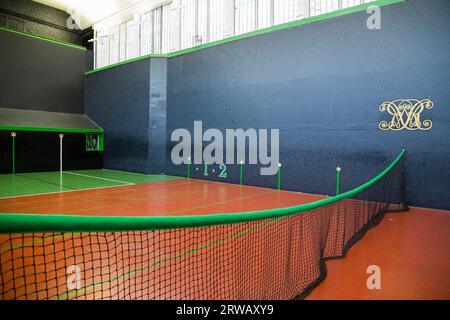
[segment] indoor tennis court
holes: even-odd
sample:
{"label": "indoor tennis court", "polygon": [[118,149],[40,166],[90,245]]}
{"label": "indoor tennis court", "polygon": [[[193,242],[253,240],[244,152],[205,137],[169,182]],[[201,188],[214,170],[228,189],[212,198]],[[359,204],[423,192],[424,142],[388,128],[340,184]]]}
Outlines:
{"label": "indoor tennis court", "polygon": [[23,0],[0,3],[0,64],[3,75],[0,87],[0,300],[359,300],[450,300],[450,217],[449,122],[449,44],[447,38],[450,4],[443,0],[183,0],[112,1],[93,5],[62,0]]}
{"label": "indoor tennis court", "polygon": [[[15,196],[1,199],[2,213],[19,212],[34,214],[129,216],[169,216],[213,214],[220,214],[244,211],[271,209],[315,201],[323,197],[253,187],[164,176],[148,176],[139,174],[106,170],[95,170],[78,172],[62,172],[64,191],[39,194],[34,193],[43,191],[45,187],[33,185],[28,191],[23,180],[40,180],[42,184],[57,185],[60,173],[41,173],[23,174],[7,178],[18,179],[20,190],[32,194],[27,196]],[[139,273],[147,274],[146,268],[159,270],[158,265],[183,263],[183,256],[194,250],[202,250],[201,246],[212,245],[218,241],[226,241],[226,237],[222,239],[211,236],[199,241],[191,238],[192,245],[200,247],[176,254],[168,259],[163,259],[167,254],[156,257],[162,261],[154,261],[149,257],[140,257],[139,262],[131,260],[129,267],[142,266],[137,270],[129,270],[125,267],[109,273],[110,279],[106,279],[100,274],[91,277],[100,283],[93,283],[76,293],[70,292],[52,298],[82,297],[87,298],[143,298],[148,299],[163,298],[182,299],[183,295],[163,291],[145,292],[143,288],[137,293],[129,292],[124,296],[119,288],[129,281],[136,282],[144,281]],[[10,245],[1,248],[2,252],[13,249],[12,254],[16,251],[29,250],[33,256],[50,245],[65,245],[63,240],[80,241],[82,245],[91,247],[95,239],[78,234],[61,233],[57,235],[42,235],[42,240],[37,241],[35,237],[21,239],[14,237],[9,240]],[[49,289],[56,293],[55,288],[48,288],[46,282],[40,283],[39,277],[44,277],[38,271],[30,285],[25,285],[30,281],[24,274],[22,294],[26,294],[28,289],[39,291],[34,298],[40,298],[39,290],[44,297],[48,298]],[[119,247],[124,246],[128,249],[143,250],[156,245],[151,243],[150,237],[134,243],[114,245],[115,255],[130,254],[128,250],[121,252]],[[92,262],[100,265],[92,265],[93,270],[110,265],[109,258],[105,258],[99,253],[98,258],[93,252]],[[121,242],[122,235],[117,239],[114,234],[104,235],[107,241]],[[56,259],[54,268],[63,270],[67,262]],[[76,263],[77,259],[86,260],[85,253],[80,252],[75,255],[72,263]],[[100,239],[97,239],[100,250],[111,252]],[[216,243],[220,250],[233,250],[223,243]],[[158,240],[168,245],[174,241],[161,236]],[[3,261],[3,274],[7,274],[8,259]],[[98,290],[99,284],[112,286],[112,288]],[[130,274],[116,274],[125,271],[137,273],[133,278]],[[66,286],[65,277],[53,280],[62,280],[62,287]],[[132,237],[141,238],[140,233],[130,233]],[[180,240],[186,241],[187,235],[179,234]],[[210,261],[205,261],[205,268],[211,268]],[[168,270],[174,273],[173,264]],[[124,277],[124,283],[120,283],[120,277]],[[21,286],[14,284],[16,290]],[[181,281],[177,286],[183,286]],[[26,295],[28,299],[34,297]]]}
{"label": "indoor tennis court", "polygon": [[[253,295],[263,295],[269,299],[277,299],[282,292],[287,297],[301,290],[306,293],[323,273],[319,251],[330,257],[342,255],[350,242],[372,222],[380,218],[387,209],[396,210],[393,195],[384,193],[378,200],[383,185],[394,184],[400,175],[402,152],[388,168],[365,186],[335,198],[233,184],[167,176],[153,176],[108,170],[70,171],[5,175],[10,184],[5,190],[17,189],[26,195],[1,198],[2,225],[9,229],[14,223],[23,232],[2,236],[2,280],[5,299],[67,299],[71,298],[92,299],[210,299],[239,299],[239,294],[250,300]],[[67,267],[78,269],[80,264],[84,270],[84,286],[68,290]],[[272,288],[269,292],[261,283],[269,271],[272,275]],[[155,224],[151,231],[141,231],[135,223]],[[45,185],[65,190],[39,194]],[[126,226],[127,232],[111,232],[115,228],[110,223]],[[302,264],[302,270],[288,271]],[[296,281],[287,287],[289,277]],[[27,180],[39,181],[41,185],[32,184]],[[40,233],[38,227],[42,222],[45,226]],[[249,262],[246,258],[250,251],[253,256]],[[292,216],[286,212],[303,212]],[[89,233],[90,225],[97,231]],[[110,232],[99,232],[103,227]]]}

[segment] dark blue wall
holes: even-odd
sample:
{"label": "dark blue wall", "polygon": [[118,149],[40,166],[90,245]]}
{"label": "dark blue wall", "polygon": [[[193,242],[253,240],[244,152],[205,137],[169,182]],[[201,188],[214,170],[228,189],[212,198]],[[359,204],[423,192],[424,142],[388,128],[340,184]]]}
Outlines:
{"label": "dark blue wall", "polygon": [[147,59],[89,75],[86,81],[86,114],[105,130],[104,168],[155,174],[164,172],[165,164],[166,109],[167,59]]}
{"label": "dark blue wall", "polygon": [[86,52],[80,49],[54,43],[0,29],[0,60],[1,64],[0,75],[0,107],[70,113],[84,113],[84,97],[86,61]]}
{"label": "dark blue wall", "polygon": [[144,60],[89,75],[86,79],[86,114],[105,130],[105,141],[104,168],[148,173],[149,123],[149,114],[150,60]]}
{"label": "dark blue wall", "polygon": [[[407,203],[418,206],[450,209],[450,98],[450,41],[450,2],[446,0],[411,0],[404,3],[382,7],[382,29],[373,31],[366,29],[367,13],[358,13],[250,38],[168,59],[167,136],[176,128],[192,129],[194,120],[203,120],[204,128],[279,128],[283,171],[283,185],[285,189],[333,195],[335,186],[335,166],[343,166],[343,189],[348,190],[368,180],[388,165],[404,147],[407,151],[405,166]],[[383,132],[378,129],[378,123],[387,117],[377,109],[382,102],[401,98],[430,98],[435,104],[435,108],[422,114],[433,121],[433,130],[426,132]],[[275,187],[276,177],[258,177],[259,167],[246,165],[247,183]],[[166,174],[185,174],[185,169],[168,163]],[[229,167],[229,181],[238,182],[238,167]],[[167,143],[169,159],[171,143]]]}

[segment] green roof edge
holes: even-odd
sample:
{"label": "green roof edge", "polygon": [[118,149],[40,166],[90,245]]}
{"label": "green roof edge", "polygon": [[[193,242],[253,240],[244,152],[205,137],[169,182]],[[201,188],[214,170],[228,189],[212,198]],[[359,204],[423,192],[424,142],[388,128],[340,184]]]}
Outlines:
{"label": "green roof edge", "polygon": [[26,36],[37,39],[49,42],[56,44],[62,45],[73,48],[79,49],[84,51],[88,50],[83,46],[82,46],[66,42],[59,40],[53,39],[43,36],[33,34],[28,32],[15,30],[4,26],[0,26],[0,30],[17,34],[24,36]]}
{"label": "green roof edge", "polygon": [[23,126],[0,126],[0,131],[26,131],[47,132],[51,132],[72,133],[102,133],[105,131],[102,129],[96,129],[74,128],[63,128],[45,127]]}

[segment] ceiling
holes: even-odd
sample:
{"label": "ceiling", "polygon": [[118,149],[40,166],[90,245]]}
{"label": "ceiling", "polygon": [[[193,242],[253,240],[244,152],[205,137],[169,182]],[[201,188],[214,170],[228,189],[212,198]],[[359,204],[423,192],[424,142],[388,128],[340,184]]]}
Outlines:
{"label": "ceiling", "polygon": [[64,11],[71,15],[80,27],[82,29],[89,27],[102,20],[116,13],[118,13],[131,7],[143,3],[156,3],[162,1],[148,0],[32,0]]}

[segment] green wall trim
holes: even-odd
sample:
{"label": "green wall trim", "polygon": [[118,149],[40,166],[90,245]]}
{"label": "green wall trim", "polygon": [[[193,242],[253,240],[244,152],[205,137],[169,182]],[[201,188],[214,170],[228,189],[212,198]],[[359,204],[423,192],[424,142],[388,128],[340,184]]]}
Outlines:
{"label": "green wall trim", "polygon": [[87,50],[85,47],[62,41],[38,35],[33,34],[28,32],[20,31],[12,29],[2,26],[0,26],[0,30],[9,32],[17,34],[24,36],[26,36],[45,41],[57,44],[62,45],[73,48],[78,49],[85,51]]}
{"label": "green wall trim", "polygon": [[360,193],[375,184],[385,176],[398,164],[405,154],[403,149],[393,162],[384,170],[374,178],[362,185],[352,190],[339,195],[314,202],[290,207],[275,209],[240,213],[186,216],[84,216],[64,215],[42,214],[0,214],[0,234],[53,232],[55,233],[64,232],[115,232],[172,229],[179,228],[193,228],[227,224],[234,224],[261,220],[287,217],[327,206],[337,202],[343,199],[350,198]]}
{"label": "green wall trim", "polygon": [[120,62],[103,67],[92,70],[85,72],[86,76],[87,75],[98,72],[117,67],[123,65],[143,60],[151,58],[167,58],[170,56],[167,54],[150,54],[148,55],[147,55],[131,59]]}
{"label": "green wall trim", "polygon": [[71,128],[60,128],[42,127],[38,127],[18,126],[0,126],[0,131],[29,131],[44,132],[75,133],[104,133],[104,129],[93,129]]}
{"label": "green wall trim", "polygon": [[166,54],[152,54],[128,60],[85,72],[86,76],[98,72],[117,67],[126,64],[151,58],[169,58],[187,54],[208,48],[247,38],[272,32],[286,29],[325,20],[367,10],[367,8],[374,5],[379,7],[408,1],[406,0],[378,0],[373,2],[359,5],[308,18],[297,20],[250,32],[208,43],[189,48],[176,51]]}

